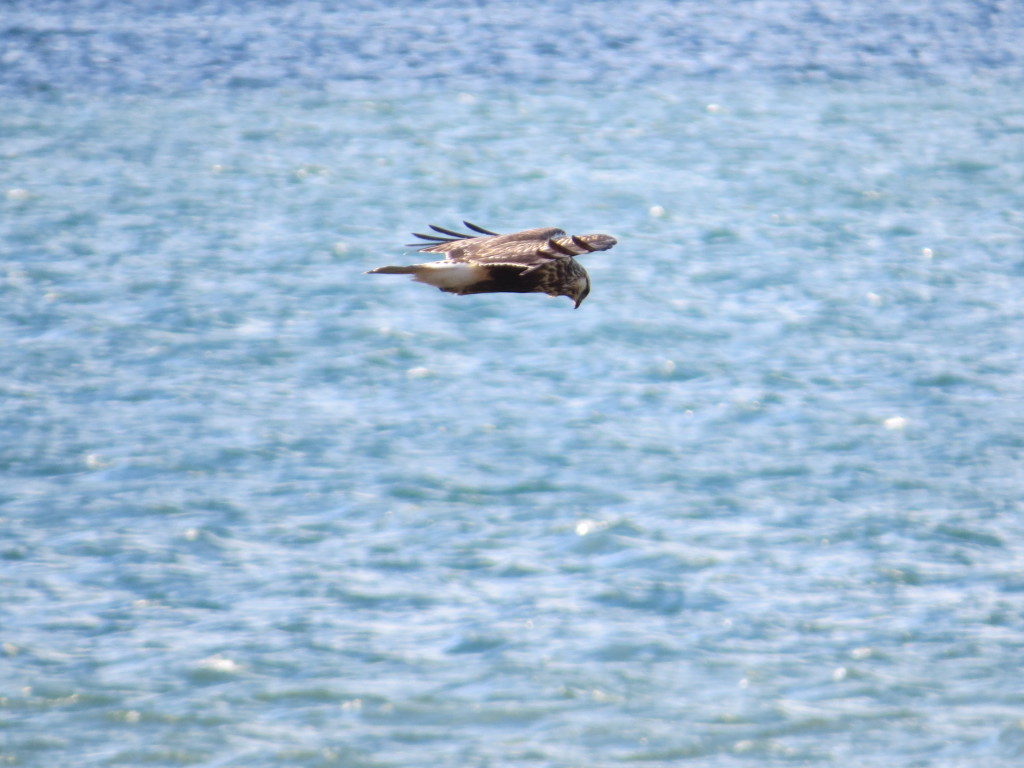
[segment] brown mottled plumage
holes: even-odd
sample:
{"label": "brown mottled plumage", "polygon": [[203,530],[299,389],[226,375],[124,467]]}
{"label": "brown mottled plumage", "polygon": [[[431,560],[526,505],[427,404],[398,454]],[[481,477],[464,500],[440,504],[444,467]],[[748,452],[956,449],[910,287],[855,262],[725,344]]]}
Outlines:
{"label": "brown mottled plumage", "polygon": [[481,236],[464,234],[432,225],[431,229],[443,236],[413,233],[425,243],[409,244],[424,252],[445,254],[444,260],[407,266],[385,266],[371,270],[368,274],[412,274],[414,280],[435,286],[443,291],[461,295],[492,292],[539,293],[572,298],[577,309],[590,291],[589,275],[573,257],[590,252],[608,250],[616,244],[615,238],[602,234],[567,236],[563,230],[555,228],[538,228],[505,235],[494,233],[467,222],[462,223]]}

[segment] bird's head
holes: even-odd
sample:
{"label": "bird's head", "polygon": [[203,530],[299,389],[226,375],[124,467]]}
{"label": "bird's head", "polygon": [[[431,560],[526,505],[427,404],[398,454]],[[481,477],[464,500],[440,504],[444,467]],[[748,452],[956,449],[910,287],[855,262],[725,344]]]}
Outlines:
{"label": "bird's head", "polygon": [[584,274],[577,277],[568,292],[561,294],[570,297],[574,302],[574,308],[578,309],[585,298],[589,295],[590,289],[590,281],[588,275]]}

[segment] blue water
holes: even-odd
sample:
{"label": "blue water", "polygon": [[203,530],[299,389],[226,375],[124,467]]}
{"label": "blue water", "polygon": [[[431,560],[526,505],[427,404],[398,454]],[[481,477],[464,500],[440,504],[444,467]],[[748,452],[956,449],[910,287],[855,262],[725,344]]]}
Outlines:
{"label": "blue water", "polygon": [[[0,11],[0,766],[459,767],[1020,766],[1024,760],[1024,65],[1024,5],[994,2],[405,3],[7,2]],[[594,289],[582,308],[540,295],[451,296],[403,279],[362,275],[375,266],[413,261],[402,245],[429,223],[456,227],[463,218],[503,232],[542,225],[617,236],[615,250],[586,257]]]}

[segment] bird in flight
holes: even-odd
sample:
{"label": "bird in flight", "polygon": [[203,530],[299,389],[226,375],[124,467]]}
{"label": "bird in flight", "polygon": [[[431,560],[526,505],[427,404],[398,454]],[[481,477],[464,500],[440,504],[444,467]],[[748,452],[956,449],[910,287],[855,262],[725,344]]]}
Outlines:
{"label": "bird in flight", "polygon": [[464,234],[430,224],[436,235],[412,233],[423,241],[407,245],[423,252],[444,254],[444,260],[406,266],[385,266],[370,270],[367,274],[411,274],[414,280],[434,286],[442,291],[460,295],[503,292],[522,293],[539,292],[555,297],[568,296],[579,307],[590,291],[589,275],[574,257],[591,252],[608,250],[617,244],[616,238],[605,234],[569,235],[559,228],[537,228],[501,235],[464,221],[464,225],[477,234]]}

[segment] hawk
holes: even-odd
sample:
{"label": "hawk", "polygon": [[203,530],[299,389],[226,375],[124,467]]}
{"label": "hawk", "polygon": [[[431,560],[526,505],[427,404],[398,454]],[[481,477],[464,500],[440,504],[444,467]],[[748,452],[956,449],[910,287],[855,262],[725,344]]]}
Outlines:
{"label": "hawk", "polygon": [[433,225],[428,226],[439,235],[412,233],[423,241],[409,245],[425,253],[444,253],[444,260],[406,266],[384,266],[371,270],[366,274],[412,274],[413,280],[435,286],[442,291],[460,295],[502,292],[523,293],[540,292],[554,297],[567,296],[579,307],[590,291],[589,275],[575,259],[578,255],[611,249],[618,241],[607,234],[569,235],[559,228],[537,228],[501,235],[464,221],[464,225],[478,235],[465,234]]}

